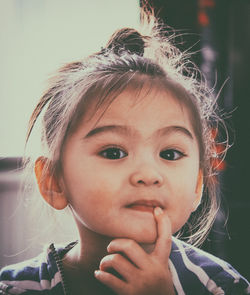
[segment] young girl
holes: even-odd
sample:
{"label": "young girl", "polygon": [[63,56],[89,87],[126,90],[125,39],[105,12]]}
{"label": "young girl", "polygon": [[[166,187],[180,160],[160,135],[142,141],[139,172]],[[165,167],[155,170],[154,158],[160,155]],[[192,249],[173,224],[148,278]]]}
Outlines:
{"label": "young girl", "polygon": [[[42,140],[44,145],[44,154],[35,161],[34,168],[40,194],[52,208],[59,210],[70,207],[79,232],[79,240],[59,249],[52,243],[45,252],[34,259],[2,268],[0,288],[2,294],[152,294],[250,294],[249,283],[229,264],[215,257],[177,239],[176,235],[191,218],[197,223],[193,226],[199,230],[191,236],[197,243],[203,240],[214,219],[217,208],[212,160],[214,156],[214,141],[210,131],[216,122],[215,103],[203,84],[197,81],[195,73],[181,53],[164,37],[165,31],[155,22],[152,26],[152,17],[148,17],[148,33],[127,28],[119,30],[113,35],[105,48],[82,61],[68,64],[59,70],[32,114],[28,134],[28,139],[39,114],[43,116]],[[200,216],[196,216],[195,211],[199,207]]]}

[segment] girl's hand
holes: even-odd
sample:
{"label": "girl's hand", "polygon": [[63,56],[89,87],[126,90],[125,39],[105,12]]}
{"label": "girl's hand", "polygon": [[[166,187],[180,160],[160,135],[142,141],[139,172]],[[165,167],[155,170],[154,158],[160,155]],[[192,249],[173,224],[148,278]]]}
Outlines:
{"label": "girl's hand", "polygon": [[[175,293],[170,272],[168,266],[168,261],[171,249],[171,224],[167,214],[163,212],[161,208],[157,207],[154,212],[157,225],[158,235],[154,251],[149,254],[144,251],[140,245],[133,240],[129,239],[114,239],[109,245],[107,249],[110,254],[103,258],[100,263],[100,270],[95,271],[95,276],[98,280],[112,289],[116,293],[120,295],[169,295],[174,295]],[[116,276],[108,272],[109,269],[113,269],[120,275]]]}

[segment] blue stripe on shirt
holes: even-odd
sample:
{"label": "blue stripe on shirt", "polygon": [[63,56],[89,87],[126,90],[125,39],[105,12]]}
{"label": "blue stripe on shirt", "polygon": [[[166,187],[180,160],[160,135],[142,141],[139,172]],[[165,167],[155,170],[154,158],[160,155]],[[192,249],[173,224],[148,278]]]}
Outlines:
{"label": "blue stripe on shirt", "polygon": [[171,254],[170,253],[170,258],[174,265],[178,275],[180,282],[185,293],[186,294],[200,294],[198,295],[207,294],[211,294],[200,281],[195,274],[187,269],[183,261],[183,259],[180,250],[174,240],[173,239]]}

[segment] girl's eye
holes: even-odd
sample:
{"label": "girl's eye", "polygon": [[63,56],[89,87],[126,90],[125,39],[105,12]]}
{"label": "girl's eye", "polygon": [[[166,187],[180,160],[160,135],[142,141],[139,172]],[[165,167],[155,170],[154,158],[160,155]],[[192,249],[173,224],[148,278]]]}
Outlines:
{"label": "girl's eye", "polygon": [[183,153],[177,150],[172,149],[168,149],[166,150],[165,150],[161,152],[160,153],[160,157],[161,157],[166,160],[173,161],[177,160],[183,157],[184,156],[186,156]]}
{"label": "girl's eye", "polygon": [[126,157],[128,154],[122,150],[118,148],[108,148],[99,153],[102,157],[113,160],[120,159]]}

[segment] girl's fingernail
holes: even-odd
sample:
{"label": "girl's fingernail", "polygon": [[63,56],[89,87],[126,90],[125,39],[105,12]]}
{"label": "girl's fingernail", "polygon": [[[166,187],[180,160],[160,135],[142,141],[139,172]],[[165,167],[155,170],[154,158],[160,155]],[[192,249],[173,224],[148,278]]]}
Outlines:
{"label": "girl's fingernail", "polygon": [[97,277],[99,275],[100,271],[99,270],[95,270],[94,273],[95,277]]}
{"label": "girl's fingernail", "polygon": [[163,214],[163,212],[162,208],[158,207],[157,206],[154,210],[154,214],[157,216]]}

